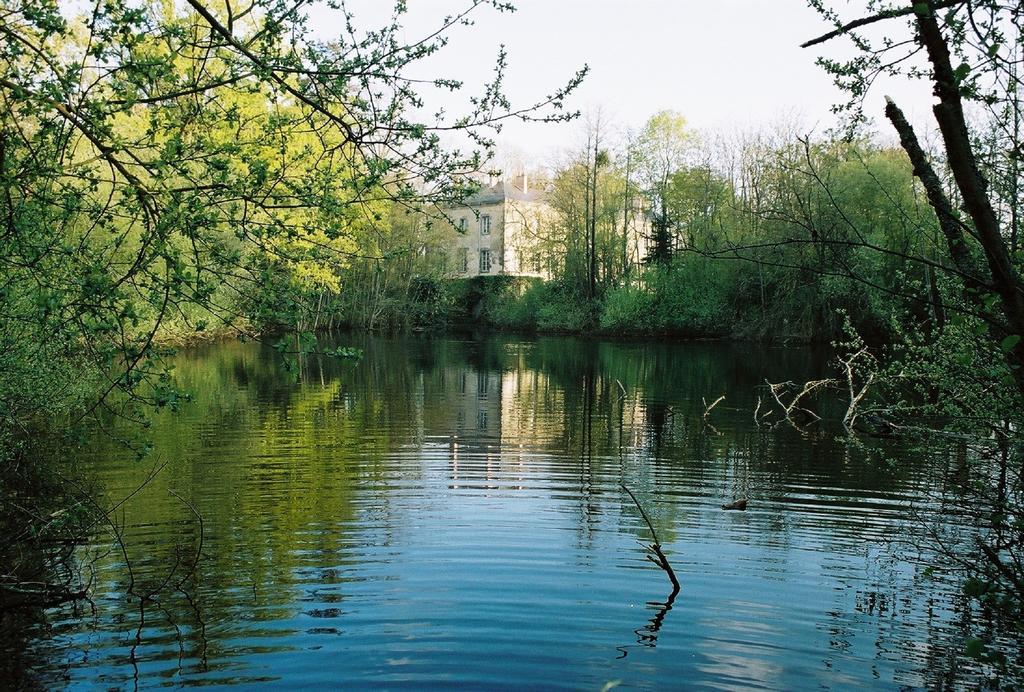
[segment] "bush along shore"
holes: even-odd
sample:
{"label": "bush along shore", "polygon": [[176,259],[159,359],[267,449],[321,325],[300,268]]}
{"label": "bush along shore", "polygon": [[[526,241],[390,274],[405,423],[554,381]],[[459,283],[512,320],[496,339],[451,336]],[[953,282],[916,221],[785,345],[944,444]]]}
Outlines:
{"label": "bush along shore", "polygon": [[[742,272],[730,272],[730,278],[701,267],[712,260],[698,259],[689,266],[681,261],[676,269],[649,271],[641,281],[611,289],[604,296],[592,300],[564,282],[525,277],[493,276],[431,281],[430,303],[411,297],[401,319],[386,323],[391,330],[433,331],[486,329],[543,334],[573,334],[616,337],[737,340],[770,343],[831,343],[844,335],[844,306],[815,305],[793,299],[770,307],[743,303],[742,284],[730,284],[727,280]],[[894,336],[880,316],[859,314],[854,327],[874,342],[883,343]],[[359,328],[358,324],[344,323],[348,328]]]}

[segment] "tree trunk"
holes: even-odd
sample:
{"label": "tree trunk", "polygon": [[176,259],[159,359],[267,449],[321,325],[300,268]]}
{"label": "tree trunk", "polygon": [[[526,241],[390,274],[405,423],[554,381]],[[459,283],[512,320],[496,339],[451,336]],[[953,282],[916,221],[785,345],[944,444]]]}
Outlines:
{"label": "tree trunk", "polygon": [[[964,208],[970,216],[977,236],[986,258],[991,280],[991,290],[997,294],[1005,322],[1003,336],[1024,335],[1024,284],[1013,265],[998,223],[996,214],[987,193],[987,184],[980,172],[970,139],[959,88],[959,81],[951,64],[949,48],[938,25],[933,2],[914,4],[920,43],[926,48],[933,72],[934,92],[939,101],[933,109],[944,143],[949,167],[962,197]],[[1007,350],[1006,356],[1019,390],[1024,394],[1024,339],[1020,339]],[[890,102],[887,112],[899,110]],[[935,211],[948,216],[947,211]],[[902,131],[900,140],[906,140]]]}

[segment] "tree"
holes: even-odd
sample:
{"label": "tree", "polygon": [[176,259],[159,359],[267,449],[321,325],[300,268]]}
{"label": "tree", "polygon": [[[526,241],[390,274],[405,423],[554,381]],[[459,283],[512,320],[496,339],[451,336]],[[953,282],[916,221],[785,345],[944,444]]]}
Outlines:
{"label": "tree", "polygon": [[[1000,104],[1016,104],[1018,84],[1014,55],[1019,54],[1021,36],[1014,18],[1020,8],[993,0],[977,2],[932,0],[888,5],[865,17],[844,24],[818,0],[810,3],[837,23],[836,30],[803,44],[810,47],[840,35],[850,35],[861,53],[850,62],[821,61],[856,98],[851,107],[860,102],[875,75],[884,73],[929,79],[937,101],[932,110],[942,138],[946,163],[956,185],[965,219],[954,206],[915,131],[895,102],[888,98],[885,111],[924,188],[945,237],[950,262],[959,274],[969,302],[976,306],[1002,348],[1017,389],[1024,395],[1024,283],[1020,275],[1019,259],[1014,259],[1008,242],[1014,231],[1004,234],[979,163],[965,111],[965,101],[976,101],[991,107]],[[881,50],[873,50],[868,40],[854,32],[873,23],[907,17],[913,31],[909,53],[906,44],[888,39]],[[928,57],[926,70],[914,64],[910,58],[920,50]],[[979,263],[971,249],[977,246],[983,258]],[[1019,142],[1012,141],[1014,156],[1020,151]],[[904,50],[894,58],[891,53]]]}
{"label": "tree", "polygon": [[[927,376],[941,391],[955,422],[972,421],[983,433],[974,439],[971,467],[957,493],[975,533],[969,546],[947,549],[940,536],[938,550],[945,560],[965,574],[964,592],[1000,618],[990,654],[979,639],[965,647],[970,654],[985,658],[1009,676],[1009,684],[1021,676],[1020,649],[998,642],[998,636],[1019,636],[1024,618],[1024,526],[1019,518],[1024,504],[1024,445],[1020,435],[1024,402],[1024,286],[1017,243],[1016,191],[1020,189],[1016,161],[1020,154],[1018,61],[1021,53],[1020,4],[989,0],[921,0],[898,3],[870,3],[866,16],[844,23],[819,0],[810,3],[833,22],[836,29],[803,45],[811,46],[845,35],[852,39],[858,54],[850,61],[820,61],[853,96],[847,108],[857,115],[876,75],[885,74],[928,80],[936,99],[932,112],[941,137],[944,167],[954,185],[952,193],[945,188],[942,168],[925,150],[916,131],[894,100],[886,98],[885,114],[897,134],[938,222],[945,245],[944,274],[958,284],[961,301],[977,319],[949,325],[917,347],[901,362],[918,381]],[[1011,165],[999,170],[976,136],[966,113],[969,103],[990,111]],[[886,22],[885,41],[878,47],[861,34],[862,28]],[[910,35],[902,41],[891,26],[902,22]],[[999,209],[1008,194],[1010,214],[1000,219]]]}
{"label": "tree", "polygon": [[[447,44],[452,30],[486,8],[505,13],[513,6],[497,0],[470,0],[425,36],[402,43],[405,2],[396,2],[393,16],[384,27],[361,32],[342,4],[330,3],[343,30],[329,42],[314,38],[303,3],[289,0],[70,3],[53,0],[11,0],[0,4],[0,484],[35,465],[18,463],[39,429],[72,427],[89,418],[102,427],[106,415],[143,416],[148,407],[176,406],[183,398],[162,358],[169,330],[189,339],[220,325],[320,326],[323,303],[344,288],[342,278],[392,213],[458,200],[472,188],[466,177],[483,166],[493,150],[493,134],[509,119],[555,121],[571,119],[565,99],[584,77],[584,69],[534,104],[513,107],[502,91],[506,52],[498,49],[494,75],[464,114],[425,116],[430,91],[456,91],[463,85],[445,76],[424,80],[416,67]],[[18,538],[53,530],[51,507],[32,497],[39,504],[18,509],[31,519]],[[43,586],[37,594],[46,601],[80,597],[78,590]],[[0,595],[24,576],[16,564],[4,572]],[[445,145],[444,135],[462,136],[464,148]],[[75,545],[65,534],[44,544]],[[43,583],[45,574],[22,580]]]}
{"label": "tree", "polygon": [[637,142],[638,156],[638,172],[651,206],[653,214],[653,245],[649,260],[664,264],[670,259],[675,249],[676,238],[677,210],[672,207],[670,191],[673,177],[686,163],[692,140],[683,116],[671,111],[662,111],[651,117],[640,134]]}
{"label": "tree", "polygon": [[600,298],[605,288],[614,284],[627,274],[635,259],[630,247],[630,224],[635,223],[633,212],[637,189],[629,177],[632,173],[635,155],[628,143],[620,154],[614,155],[615,142],[609,134],[608,123],[597,113],[588,119],[581,144],[555,172],[548,199],[554,211],[554,226],[558,240],[552,247],[560,258],[561,277],[590,302]]}
{"label": "tree", "polygon": [[[284,0],[258,0],[243,7],[231,3],[96,3],[78,17],[56,0],[4,4],[0,26],[0,213],[5,225],[0,240],[0,319],[8,346],[28,358],[36,344],[62,344],[70,350],[83,346],[88,357],[66,356],[106,382],[84,411],[91,412],[115,391],[138,397],[141,383],[164,382],[154,344],[167,321],[178,318],[193,333],[215,323],[252,317],[251,305],[285,305],[339,286],[337,274],[357,249],[360,234],[372,233],[391,205],[411,208],[457,199],[467,192],[466,174],[479,169],[492,150],[491,134],[508,119],[561,120],[574,116],[564,110],[566,96],[582,80],[583,70],[539,102],[516,109],[501,92],[507,55],[499,49],[494,77],[466,114],[453,118],[420,116],[424,90],[456,91],[463,85],[443,77],[424,82],[410,75],[416,64],[444,47],[450,31],[487,6],[502,12],[513,9],[507,2],[472,0],[421,40],[399,43],[404,2],[384,28],[360,33],[350,13],[338,11],[344,31],[330,43],[314,40],[302,8]],[[442,144],[441,133],[461,133],[472,147],[466,152]]]}

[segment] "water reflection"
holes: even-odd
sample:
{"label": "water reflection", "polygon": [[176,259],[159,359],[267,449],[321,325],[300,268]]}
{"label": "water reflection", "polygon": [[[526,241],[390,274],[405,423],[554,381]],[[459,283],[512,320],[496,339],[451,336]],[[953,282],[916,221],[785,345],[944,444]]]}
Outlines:
{"label": "water reflection", "polygon": [[[128,560],[103,532],[81,551],[81,562],[96,565],[94,620],[53,615],[52,637],[34,639],[32,673],[40,684],[142,686],[199,684],[384,685],[599,687],[614,679],[630,685],[799,688],[822,685],[928,686],[950,670],[938,658],[936,642],[955,628],[962,605],[940,584],[920,585],[912,565],[892,558],[891,539],[908,529],[907,508],[941,478],[942,457],[905,454],[895,467],[843,442],[827,421],[804,429],[760,429],[752,422],[758,383],[820,377],[826,356],[806,351],[703,344],[651,345],[556,338],[348,339],[367,353],[359,365],[314,357],[303,361],[297,379],[282,368],[276,353],[252,344],[225,344],[181,354],[176,372],[197,399],[178,415],[160,415],[152,431],[156,461],[166,467],[118,511]],[[112,503],[141,485],[153,467],[98,437],[83,463]],[[664,572],[644,558],[651,533],[621,485],[634,491],[683,587],[670,595]],[[720,504],[748,496],[748,512],[722,512]],[[703,404],[727,393],[705,426]],[[815,402],[828,419],[830,402]]]}

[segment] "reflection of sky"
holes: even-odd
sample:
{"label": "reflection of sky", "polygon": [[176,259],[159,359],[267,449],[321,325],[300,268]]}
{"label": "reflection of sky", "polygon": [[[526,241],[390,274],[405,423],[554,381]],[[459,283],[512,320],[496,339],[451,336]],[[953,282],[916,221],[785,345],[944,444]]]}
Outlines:
{"label": "reflection of sky", "polygon": [[[173,628],[151,616],[142,669],[177,681],[261,677],[308,685],[391,683],[599,687],[613,679],[630,685],[795,688],[922,684],[909,670],[922,663],[920,606],[896,608],[896,593],[912,593],[912,573],[884,562],[886,537],[901,524],[917,476],[881,478],[868,461],[842,450],[832,437],[756,431],[739,393],[717,412],[717,435],[699,427],[705,377],[721,387],[735,367],[726,354],[682,347],[652,353],[633,345],[597,351],[599,368],[567,348],[501,348],[490,364],[468,363],[450,343],[433,344],[428,365],[406,368],[414,353],[384,340],[359,366],[295,385],[278,383],[272,366],[248,354],[247,387],[226,376],[216,409],[195,408],[158,423],[157,440],[171,457],[165,473],[141,494],[126,515],[141,574],[158,574],[195,527],[187,508],[166,494],[169,486],[185,494],[204,515],[206,546],[193,596],[205,621],[211,672],[198,661],[200,627],[182,594],[166,593],[166,608],[187,639],[180,668]],[[82,684],[130,679],[124,645],[137,618],[131,605],[115,600],[102,603],[99,632],[64,625],[73,649],[93,641],[88,662],[71,667],[72,681]],[[627,483],[647,510],[683,587],[650,647],[641,635],[671,590],[665,574],[644,559],[643,544],[652,537],[619,483]],[[137,486],[140,470],[106,452],[93,463],[113,494]],[[233,360],[196,362],[189,366],[208,383]],[[125,578],[111,557],[101,578],[113,594]],[[751,498],[748,512],[725,512],[718,505],[741,493]]]}

